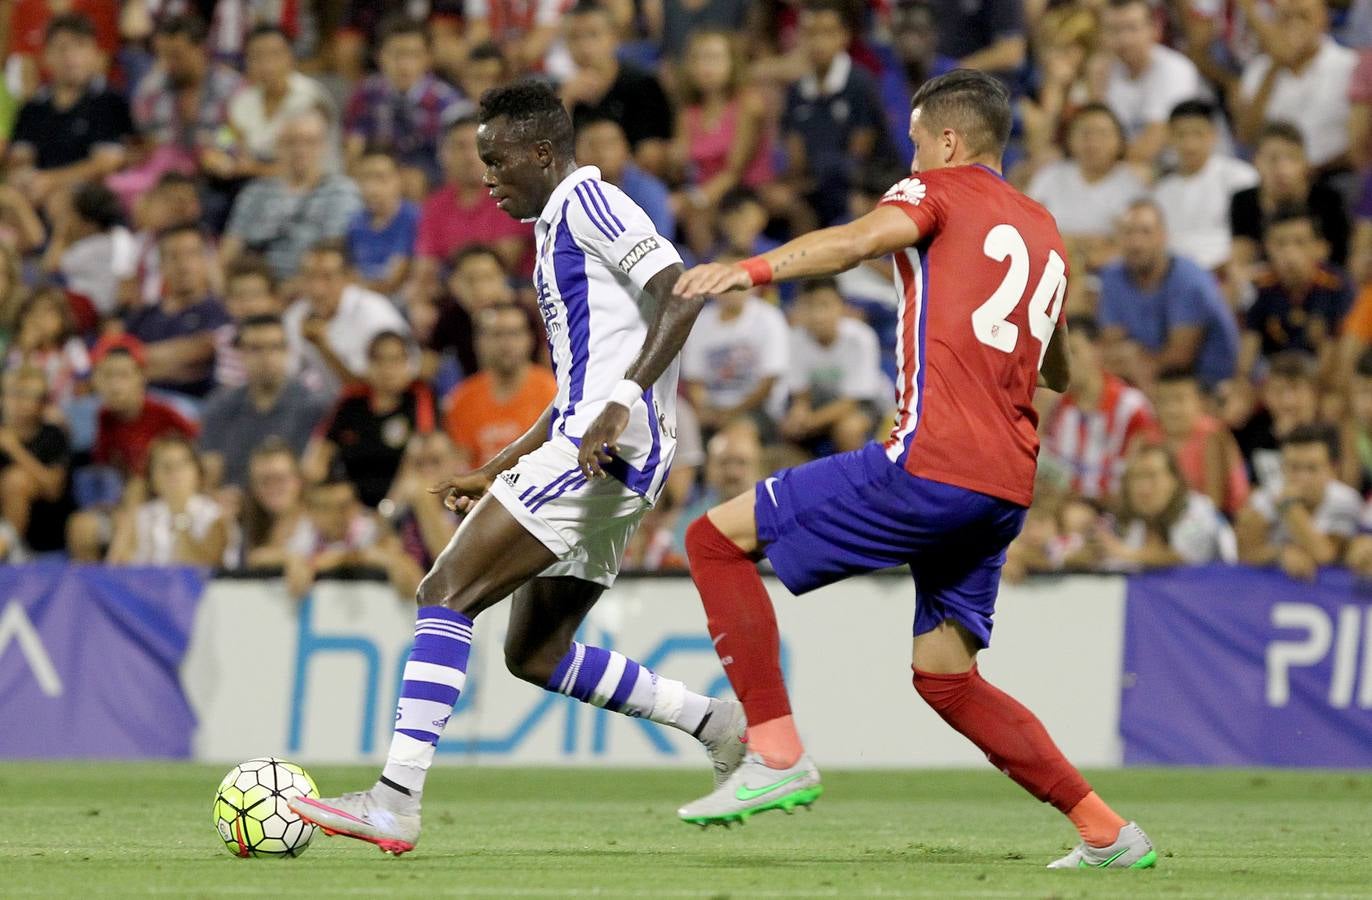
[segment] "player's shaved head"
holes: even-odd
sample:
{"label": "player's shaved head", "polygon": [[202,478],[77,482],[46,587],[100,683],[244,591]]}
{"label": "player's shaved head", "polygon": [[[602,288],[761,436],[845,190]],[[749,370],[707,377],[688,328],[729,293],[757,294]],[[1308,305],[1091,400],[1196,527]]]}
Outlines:
{"label": "player's shaved head", "polygon": [[1009,138],[1012,122],[1012,115],[1009,93],[1000,80],[984,72],[967,69],[958,69],[927,81],[916,91],[911,104],[912,111],[918,111],[922,128],[935,134],[946,129],[958,132],[967,143],[970,155],[1000,157]]}

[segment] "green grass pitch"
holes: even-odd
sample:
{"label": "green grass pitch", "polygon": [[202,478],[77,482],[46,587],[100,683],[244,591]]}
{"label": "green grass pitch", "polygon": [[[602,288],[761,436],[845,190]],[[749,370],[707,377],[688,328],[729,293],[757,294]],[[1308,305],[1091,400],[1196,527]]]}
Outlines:
{"label": "green grass pitch", "polygon": [[[775,897],[1161,897],[1166,898],[1372,896],[1372,775],[1251,771],[1131,770],[1096,774],[1095,785],[1119,810],[1140,820],[1160,848],[1159,868],[1152,871],[1044,871],[1042,866],[1069,847],[1074,832],[1054,811],[1025,797],[1009,780],[991,771],[827,773],[825,795],[808,814],[766,813],[742,827],[704,831],[675,821],[674,806],[703,792],[709,780],[704,772],[438,768],[429,781],[424,837],[416,852],[395,860],[360,842],[318,835],[304,857],[293,860],[238,860],[225,853],[211,825],[211,799],[224,767],[183,764],[0,763],[0,897],[17,897],[530,897],[760,898]],[[317,766],[310,769],[325,794],[358,788],[374,776],[374,769]]]}

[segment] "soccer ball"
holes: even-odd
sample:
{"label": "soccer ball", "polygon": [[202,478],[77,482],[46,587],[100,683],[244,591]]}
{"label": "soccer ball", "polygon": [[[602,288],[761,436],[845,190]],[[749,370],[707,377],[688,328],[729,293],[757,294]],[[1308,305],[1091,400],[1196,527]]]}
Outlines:
{"label": "soccer ball", "polygon": [[231,769],[217,788],[213,811],[215,827],[228,852],[239,857],[295,857],[304,852],[315,833],[315,826],[300,819],[287,805],[289,800],[298,797],[319,797],[318,791],[312,778],[298,765],[273,757],[263,757],[247,761]]}

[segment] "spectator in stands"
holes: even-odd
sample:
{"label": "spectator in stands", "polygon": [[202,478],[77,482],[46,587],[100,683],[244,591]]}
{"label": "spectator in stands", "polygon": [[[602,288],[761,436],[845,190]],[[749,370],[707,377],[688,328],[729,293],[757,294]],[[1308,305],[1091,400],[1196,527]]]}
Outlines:
{"label": "spectator in stands", "polygon": [[[1225,414],[1247,463],[1251,483],[1280,491],[1281,475],[1279,446],[1282,438],[1300,426],[1316,424],[1319,412],[1319,374],[1316,359],[1301,351],[1285,351],[1268,360],[1266,376],[1260,386],[1260,403],[1254,408],[1241,389],[1230,398]],[[1245,383],[1239,378],[1236,385],[1242,387]]]}
{"label": "spectator in stands", "polygon": [[645,4],[649,37],[658,43],[663,59],[676,63],[684,60],[689,67],[690,43],[697,34],[713,31],[750,37],[758,25],[756,5],[745,0],[664,0],[660,3]]}
{"label": "spectator in stands", "polygon": [[1285,122],[1271,122],[1264,126],[1257,140],[1254,163],[1259,175],[1259,185],[1234,194],[1230,215],[1234,260],[1243,267],[1263,258],[1263,238],[1266,222],[1280,206],[1305,205],[1318,221],[1321,234],[1328,243],[1328,258],[1334,265],[1342,265],[1346,258],[1349,236],[1348,218],[1343,199],[1337,191],[1314,179],[1306,159],[1303,138],[1295,126]]}
{"label": "spectator in stands", "polygon": [[1047,10],[1040,16],[1033,30],[1035,64],[1031,71],[1032,95],[1022,98],[1017,108],[1023,129],[1023,148],[1028,158],[1015,175],[1022,181],[1043,165],[1060,158],[1064,149],[1060,145],[1077,107],[1103,92],[1106,73],[1101,64],[1106,59],[1098,50],[1100,34],[1096,9],[1088,5],[1064,4]]}
{"label": "spectator in stands", "polygon": [[118,296],[121,310],[144,303],[155,303],[162,293],[162,283],[157,245],[159,234],[175,226],[200,223],[203,217],[203,209],[194,178],[178,172],[163,173],[147,192],[138,196],[132,203],[135,249],[134,273],[120,285]]}
{"label": "spectator in stands", "polygon": [[1156,434],[1156,422],[1146,395],[1105,370],[1102,362],[1098,331],[1094,320],[1074,316],[1069,322],[1068,332],[1073,371],[1071,390],[1060,396],[1043,422],[1043,453],[1069,470],[1072,492],[1084,498],[1106,501],[1117,495],[1128,455],[1136,441]]}
{"label": "spectator in stands", "polygon": [[143,476],[146,472],[148,449],[154,439],[164,434],[175,433],[194,440],[199,428],[167,404],[147,394],[146,352],[141,342],[129,335],[103,337],[92,352],[95,391],[101,402],[96,440],[92,454],[96,463],[112,466],[126,478]]}
{"label": "spectator in stands", "polygon": [[508,270],[525,270],[532,243],[533,226],[516,221],[499,209],[484,183],[485,166],[478,154],[476,140],[477,122],[474,116],[459,118],[449,126],[440,149],[445,184],[423,202],[414,250],[415,280],[419,296],[428,299],[436,298],[439,286],[440,265],[459,249],[474,243],[487,243],[497,251]]}
{"label": "spectator in stands", "polygon": [[[1354,221],[1354,228],[1348,262],[1349,271],[1354,283],[1365,288],[1372,285],[1372,168],[1369,167],[1363,180],[1361,194],[1353,211]],[[1371,136],[1368,143],[1372,143]]]}
{"label": "spectator in stands", "polygon": [[1318,357],[1322,379],[1331,384],[1339,361],[1337,337],[1339,327],[1352,304],[1351,288],[1341,274],[1322,263],[1326,249],[1313,214],[1306,208],[1295,206],[1280,208],[1268,218],[1263,241],[1271,270],[1256,281],[1257,295],[1246,314],[1240,370],[1246,376],[1258,360],[1286,350],[1302,350]]}
{"label": "spectator in stands", "polygon": [[280,164],[277,157],[280,131],[288,121],[310,110],[331,107],[330,97],[318,82],[296,70],[290,37],[276,24],[260,24],[247,33],[244,47],[247,84],[231,98],[228,110],[228,121],[238,141],[233,153],[219,148],[203,160],[205,169],[220,178],[247,178],[280,175]]}
{"label": "spectator in stands", "polygon": [[1146,187],[1124,159],[1127,148],[1122,124],[1106,105],[1091,103],[1083,106],[1071,117],[1067,140],[1069,158],[1050,164],[1038,170],[1025,192],[1044,205],[1054,216],[1071,252],[1084,254],[1087,265],[1098,266],[1112,256],[1111,236],[1118,220],[1132,201],[1146,194]]}
{"label": "spectator in stands", "polygon": [[886,129],[894,144],[897,159],[911,161],[914,157],[914,146],[909,136],[910,98],[925,81],[951,71],[958,66],[958,61],[938,51],[938,33],[931,0],[898,0],[890,7],[888,28],[890,33],[889,46],[878,45],[882,65],[878,77],[879,90],[886,117]]}
{"label": "spectator in stands", "polygon": [[1187,257],[1204,268],[1218,272],[1228,263],[1231,253],[1230,209],[1236,192],[1256,187],[1259,175],[1250,164],[1217,150],[1218,138],[1215,107],[1206,101],[1190,100],[1177,105],[1171,112],[1168,125],[1170,145],[1176,157],[1177,170],[1159,180],[1152,193],[1168,225],[1170,249],[1173,253]]}
{"label": "spectator in stands", "polygon": [[646,213],[658,232],[663,235],[676,235],[676,219],[669,190],[659,178],[641,168],[633,161],[630,147],[624,130],[618,121],[606,118],[585,118],[577,129],[575,151],[577,161],[583,165],[592,165],[599,168],[603,179],[618,187]]}
{"label": "spectator in stands", "polygon": [[205,50],[206,29],[203,21],[194,15],[170,15],[157,20],[152,41],[157,64],[139,84],[132,98],[132,116],[144,143],[145,152],[150,151],[155,176],[165,171],[198,166],[202,152],[215,146],[228,118],[228,103],[243,84],[238,73],[227,67],[212,62]]}
{"label": "spectator in stands", "polygon": [[64,524],[72,506],[68,475],[70,452],[68,440],[61,428],[42,420],[48,395],[47,380],[42,370],[31,366],[23,366],[5,373],[0,401],[0,517],[9,524],[27,552],[44,553],[61,550],[64,545]]}
{"label": "spectator in stands", "polygon": [[148,479],[149,499],[115,517],[115,526],[106,561],[114,564],[219,566],[223,563],[230,536],[229,522],[217,503],[203,491],[203,474],[192,444],[182,435],[165,435],[155,440],[149,448]]}
{"label": "spectator in stands", "polygon": [[[215,331],[215,365],[214,382],[219,387],[241,387],[247,378],[242,351],[238,344],[239,326],[248,319],[261,316],[281,316],[284,310],[278,291],[275,274],[265,260],[253,254],[244,253],[224,269],[224,307],[230,321]],[[288,369],[294,370],[299,360],[288,356]]]}
{"label": "spectator in stands", "polygon": [[712,254],[742,258],[763,253],[780,245],[764,233],[768,222],[768,211],[756,192],[748,188],[735,188],[721,200],[718,219],[718,227],[720,242]]}
{"label": "spectator in stands", "polygon": [[[199,429],[173,408],[147,394],[142,344],[128,335],[103,337],[93,350],[94,374],[93,381],[100,404],[96,436],[91,455],[94,464],[107,468],[123,482],[123,501],[130,510],[144,499],[149,447],[160,436],[171,434],[193,439]],[[95,562],[103,558],[113,527],[110,504],[112,496],[99,497],[96,505],[77,511],[67,522],[67,554],[77,562]]]}
{"label": "spectator in stands", "polygon": [[44,34],[43,61],[49,83],[21,108],[10,136],[7,179],[20,187],[33,202],[42,204],[52,193],[102,178],[118,170],[126,162],[126,143],[134,131],[126,99],[106,87],[100,73],[101,58],[91,20],[77,12],[53,16]]}
{"label": "spectator in stands", "polygon": [[309,389],[329,396],[336,395],[341,386],[360,380],[368,364],[367,351],[373,339],[383,332],[409,332],[405,319],[388,299],[355,283],[350,276],[350,260],[343,240],[324,240],[308,249],[303,261],[301,277],[304,298],[295,302],[286,312],[284,319],[294,355],[301,359],[301,378]]}
{"label": "spectator in stands", "polygon": [[210,255],[198,225],[187,224],[164,231],[158,242],[163,291],[156,304],[135,307],[125,318],[125,329],[143,344],[146,360],[146,374],[152,387],[197,398],[204,397],[213,387],[213,380],[216,331],[230,322],[221,302],[212,292],[209,265]]}
{"label": "spectator in stands", "polygon": [[[884,116],[872,76],[855,64],[846,49],[853,38],[846,5],[840,0],[806,0],[800,15],[801,48],[809,70],[805,76],[788,87],[782,121],[787,163],[784,179],[795,198],[802,197],[812,206],[820,224],[830,224],[845,214],[847,191],[854,174],[862,168],[894,159],[894,149],[885,130]],[[793,230],[803,230],[793,218]]]}
{"label": "spectator in stands", "polygon": [[706,435],[711,435],[736,417],[752,419],[765,441],[774,435],[783,410],[786,388],[783,379],[789,364],[789,330],[784,316],[776,307],[746,291],[732,291],[715,296],[700,315],[682,353],[681,373],[686,393]]}
{"label": "spectator in stands", "polygon": [[1372,350],[1365,349],[1357,357],[1349,379],[1348,400],[1348,415],[1342,425],[1340,464],[1340,480],[1352,486],[1365,496],[1372,488]]}
{"label": "spectator in stands", "polygon": [[395,535],[387,531],[375,514],[359,504],[355,486],[340,472],[332,472],[323,480],[313,484],[306,490],[307,530],[302,530],[300,539],[293,539],[287,549],[285,573],[288,590],[296,597],[305,597],[317,578],[337,569],[353,567],[378,568],[386,572],[389,581],[399,598],[413,597],[423,573],[401,545]]}
{"label": "spectator in stands", "polygon": [[1149,0],[1110,0],[1103,14],[1104,45],[1110,56],[1110,66],[1104,99],[1124,127],[1128,143],[1127,156],[1132,161],[1151,166],[1158,162],[1167,141],[1167,123],[1170,112],[1181,102],[1199,98],[1203,91],[1201,77],[1194,64],[1183,54],[1161,43],[1159,23]]}
{"label": "spectator in stands", "polygon": [[204,458],[208,486],[225,485],[240,489],[247,488],[250,462],[246,453],[274,436],[298,456],[303,453],[313,432],[327,410],[325,402],[288,373],[289,346],[285,328],[279,316],[267,314],[248,317],[237,325],[237,347],[242,355],[246,378],[242,386],[221,388],[208,398],[204,411],[199,446]]}
{"label": "spectator in stands", "polygon": [[1329,34],[1329,16],[1325,0],[1274,0],[1275,27],[1269,50],[1246,65],[1232,107],[1238,140],[1249,144],[1256,142],[1264,124],[1277,119],[1294,123],[1302,136],[1310,161],[1317,169],[1333,171],[1347,165],[1349,144],[1349,86],[1358,57],[1354,51],[1338,45]]}
{"label": "spectator in stands", "polygon": [[391,151],[401,165],[422,172],[428,184],[435,184],[438,176],[437,151],[445,123],[445,114],[459,98],[456,91],[433,75],[428,34],[425,25],[402,14],[388,19],[382,24],[377,52],[378,72],[365,79],[351,94],[344,117],[347,158],[351,166],[368,146]]}
{"label": "spectator in stands", "polygon": [[305,454],[303,468],[309,480],[320,481],[336,462],[356,485],[362,504],[374,509],[389,492],[412,434],[433,431],[435,418],[432,395],[427,384],[415,379],[415,355],[408,337],[399,332],[382,332],[373,338],[367,349],[368,365],[364,381],[345,390],[330,416],[320,423]]}
{"label": "spectator in stands", "polygon": [[221,260],[229,264],[246,248],[266,258],[282,280],[296,275],[307,249],[322,240],[342,237],[362,203],[356,186],[349,178],[326,170],[328,125],[325,114],[315,108],[290,117],[281,127],[278,139],[278,156],[282,163],[280,176],[255,179],[245,187],[234,202],[220,247]]}
{"label": "spectator in stands", "polygon": [[[758,190],[772,180],[772,134],[763,99],[745,85],[746,68],[737,36],[727,31],[707,29],[693,32],[688,39],[680,87],[683,104],[678,114],[671,162],[686,187],[676,202],[692,249],[699,254],[705,254],[713,240],[712,224],[724,195],[740,185]],[[908,121],[908,93],[904,101]]]}
{"label": "spectator in stands", "polygon": [[257,445],[248,456],[247,492],[243,515],[243,541],[242,566],[251,569],[271,569],[285,566],[290,547],[309,547],[313,535],[304,508],[305,482],[299,466],[299,454],[279,438],[272,437]]}
{"label": "spectator in stands", "polygon": [[39,369],[43,373],[47,388],[48,405],[45,412],[58,414],[47,418],[59,418],[62,409],[76,396],[81,384],[91,372],[90,358],[84,342],[78,335],[70,303],[60,287],[38,288],[20,308],[17,331],[6,360],[6,369],[13,370],[28,366]]}
{"label": "spectator in stands", "polygon": [[511,67],[518,71],[538,69],[559,34],[559,20],[566,8],[566,0],[463,0],[463,11],[466,30],[464,36],[473,47],[489,42],[501,48]]}
{"label": "spectator in stands", "polygon": [[403,196],[401,172],[394,156],[387,151],[376,149],[364,150],[355,165],[357,181],[363,204],[348,226],[347,241],[350,254],[365,287],[386,296],[395,295],[405,283],[410,271],[410,261],[416,241],[420,213],[418,205]]}
{"label": "spectator in stands", "polygon": [[685,558],[685,532],[688,526],[707,511],[725,500],[751,490],[764,477],[763,448],[756,425],[750,419],[742,418],[730,421],[709,439],[706,445],[704,488],[681,512],[677,518],[673,546],[681,558]]}
{"label": "spectator in stands", "polygon": [[1213,276],[1189,259],[1169,252],[1167,226],[1156,203],[1143,197],[1132,202],[1119,222],[1118,239],[1123,259],[1101,270],[1098,322],[1106,346],[1124,343],[1129,347],[1129,364],[1121,372],[1138,386],[1149,386],[1159,369],[1175,367],[1194,370],[1208,391],[1234,375],[1239,343],[1238,328]]}
{"label": "spectator in stands", "polygon": [[1338,434],[1331,426],[1317,425],[1296,427],[1281,440],[1282,487],[1257,490],[1236,523],[1240,561],[1252,565],[1277,565],[1292,578],[1312,580],[1318,567],[1330,565],[1342,559],[1347,542],[1356,534],[1363,501],[1353,488],[1337,480]]}
{"label": "spectator in stands", "polygon": [[1025,61],[1026,49],[1024,4],[1019,0],[985,0],[974,5],[953,0],[932,0],[934,19],[938,29],[938,53],[957,61],[959,67],[986,70],[1009,80]]}
{"label": "spectator in stands", "polygon": [[783,438],[813,450],[831,447],[834,453],[859,449],[870,440],[883,410],[882,394],[890,392],[880,369],[880,353],[875,332],[867,324],[846,314],[844,301],[833,278],[803,282],[795,308],[795,325],[791,328],[788,372],[790,405],[778,429]]}
{"label": "spectator in stands", "polygon": [[1098,568],[1115,571],[1129,571],[1218,562],[1235,562],[1237,555],[1234,533],[1214,503],[1204,494],[1188,489],[1177,460],[1166,448],[1158,445],[1144,445],[1131,455],[1125,470],[1119,517],[1119,535],[1104,525],[1093,536],[1093,550],[1099,553]]}
{"label": "spectator in stands", "polygon": [[[472,45],[456,74],[455,82],[466,103],[475,103],[488,90],[506,82],[509,78],[508,69],[505,58],[498,46],[490,42],[483,42]],[[468,29],[472,28],[476,23],[468,22]]]}
{"label": "spectator in stands", "polygon": [[[450,262],[450,272],[446,281],[447,291],[437,308],[437,318],[426,343],[424,372],[434,373],[451,353],[462,376],[477,373],[480,366],[476,346],[476,328],[474,317],[489,308],[516,305],[525,313],[532,331],[541,337],[541,319],[537,311],[518,303],[518,296],[500,255],[490,245],[472,244],[456,252]],[[530,358],[535,360],[546,347],[531,349]]]}
{"label": "spectator in stands", "polygon": [[476,351],[480,370],[464,379],[449,396],[445,416],[445,426],[461,469],[479,468],[533,426],[551,403],[557,391],[556,379],[549,369],[531,362],[534,335],[525,312],[512,304],[485,308],[476,314]]}
{"label": "spectator in stands", "polygon": [[390,523],[406,552],[421,570],[427,572],[455,533],[459,520],[456,514],[446,508],[443,493],[434,493],[430,489],[452,475],[471,467],[460,459],[447,435],[440,430],[411,436],[402,464],[389,495],[396,507]]}
{"label": "spectator in stands", "polygon": [[561,86],[561,96],[578,128],[591,119],[609,119],[622,123],[637,163],[648,172],[661,176],[667,174],[673,123],[672,106],[656,77],[620,61],[616,24],[609,8],[595,0],[578,0],[564,18],[567,48],[575,68]]}
{"label": "spectator in stands", "polygon": [[83,317],[88,325],[93,323],[95,315],[108,316],[116,310],[118,282],[132,275],[136,265],[136,241],[124,225],[123,211],[117,197],[100,182],[78,185],[72,192],[53,197],[46,206],[52,227],[49,242],[43,257],[43,268],[48,272],[60,275],[63,284],[92,309]]}
{"label": "spectator in stands", "polygon": [[1205,495],[1227,516],[1235,516],[1249,498],[1250,485],[1242,454],[1233,436],[1220,420],[1206,411],[1204,394],[1193,370],[1170,367],[1159,372],[1154,393],[1157,414],[1165,445],[1176,459],[1182,478],[1190,490]]}

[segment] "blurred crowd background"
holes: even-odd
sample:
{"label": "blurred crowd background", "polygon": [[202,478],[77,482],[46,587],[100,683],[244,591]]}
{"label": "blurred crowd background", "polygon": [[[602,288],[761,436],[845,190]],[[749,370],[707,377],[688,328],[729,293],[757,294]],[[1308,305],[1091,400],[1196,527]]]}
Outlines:
{"label": "blurred crowd background", "polygon": [[[530,275],[533,227],[507,218],[487,195],[476,150],[476,102],[485,89],[523,76],[549,79],[574,114],[578,157],[634,198],[690,261],[742,259],[801,232],[864,214],[910,168],[909,97],[925,79],[963,65],[996,73],[1014,93],[1017,117],[1005,175],[1054,213],[1071,252],[1070,339],[1077,374],[1070,394],[1039,397],[1044,445],[1034,509],[1005,574],[1138,568],[1224,560],[1276,566],[1301,579],[1330,563],[1372,569],[1372,326],[1372,0],[805,0],[414,0],[392,3],[305,0],[0,0],[5,75],[0,86],[0,556],[281,570],[301,595],[322,571],[378,567],[407,596],[458,523],[427,488],[454,471],[480,465],[537,419],[555,392]],[[707,306],[684,354],[679,449],[669,488],[630,549],[626,570],[682,570],[685,524],[778,467],[858,447],[890,426],[896,319],[888,259],[824,280],[720,297]]]}

